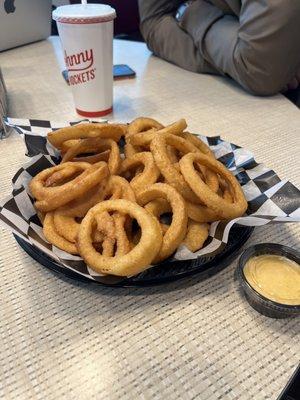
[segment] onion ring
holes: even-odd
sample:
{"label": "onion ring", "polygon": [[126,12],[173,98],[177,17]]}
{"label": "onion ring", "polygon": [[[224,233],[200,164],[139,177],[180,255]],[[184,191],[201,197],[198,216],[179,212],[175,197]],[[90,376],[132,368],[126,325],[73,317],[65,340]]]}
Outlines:
{"label": "onion ring", "polygon": [[184,200],[180,194],[170,185],[162,183],[157,183],[138,193],[137,200],[140,205],[144,205],[155,199],[163,198],[168,201],[172,209],[173,216],[171,224],[165,234],[164,233],[161,249],[153,261],[156,263],[165,259],[171,255],[177,248],[183,240],[186,235],[187,227],[187,213]]}
{"label": "onion ring", "polygon": [[135,202],[136,200],[135,194],[133,189],[129,183],[125,178],[118,176],[110,176],[104,192],[104,197],[102,198],[106,200],[113,196],[114,196],[116,200],[117,196],[114,194],[121,189],[121,193],[119,192],[118,198],[119,198]]}
{"label": "onion ring", "polygon": [[159,218],[162,214],[171,212],[172,210],[170,203],[164,198],[156,198],[156,199],[149,202],[144,206],[145,209],[156,217]]}
{"label": "onion ring", "polygon": [[131,245],[129,239],[128,239],[125,227],[126,217],[124,214],[120,214],[119,212],[115,212],[113,215],[115,226],[116,249],[116,256],[122,256],[128,253],[131,249]]}
{"label": "onion ring", "polygon": [[128,144],[132,145],[134,149],[144,149],[149,150],[151,141],[155,138],[158,133],[158,131],[151,130],[135,134],[130,136],[127,140],[128,140]]}
{"label": "onion ring", "polygon": [[170,225],[160,222],[160,218],[162,214],[171,212],[172,210],[171,206],[169,202],[163,198],[158,198],[156,199],[151,201],[144,206],[145,209],[153,215],[159,220],[160,225],[163,235],[166,233],[170,226]]}
{"label": "onion ring", "polygon": [[76,157],[72,159],[72,162],[86,162],[92,164],[102,161],[108,162],[110,154],[110,150],[106,150],[98,154],[84,156]]}
{"label": "onion ring", "polygon": [[57,211],[66,216],[83,218],[91,207],[92,207],[99,202],[103,200],[105,190],[107,183],[107,179],[105,179],[97,185],[89,190],[79,197],[75,199],[61,207],[58,208]]}
{"label": "onion ring", "polygon": [[[174,164],[178,164],[179,158],[180,158],[177,151],[174,147],[171,146],[167,146],[167,151],[168,157],[171,163]],[[178,167],[179,169],[179,166]]]}
{"label": "onion ring", "polygon": [[67,240],[72,243],[76,243],[76,240],[78,233],[80,225],[75,219],[76,218],[66,216],[54,211],[53,214],[53,222],[56,230],[58,234],[65,238]]}
{"label": "onion ring", "polygon": [[197,135],[187,132],[183,132],[181,136],[182,137],[193,144],[196,148],[197,147],[200,152],[206,154],[206,155],[211,156],[215,158],[213,153],[208,145],[201,140]]}
{"label": "onion ring", "polygon": [[218,193],[218,194],[222,195],[223,199],[224,199],[232,204],[233,200],[232,196],[230,192],[230,189],[225,181],[221,178],[219,178],[220,193]]}
{"label": "onion ring", "polygon": [[[136,199],[135,193],[133,189],[127,180],[119,176],[110,176],[104,192],[103,200],[123,199],[131,201],[135,203]],[[120,213],[114,213],[112,217],[116,217],[118,226],[120,230],[124,230],[131,234],[132,226],[130,218],[125,215],[121,215],[115,216]],[[125,252],[126,246],[125,233],[118,232],[116,236],[117,244],[117,255]]]}
{"label": "onion ring", "polygon": [[225,188],[223,194],[223,199],[230,203],[234,202],[233,201],[231,194],[228,188]]}
{"label": "onion ring", "polygon": [[193,220],[200,223],[211,222],[219,220],[223,218],[215,211],[211,209],[210,208],[200,204],[195,204],[188,201],[186,201],[186,205],[188,217]]}
{"label": "onion ring", "polygon": [[[201,179],[203,179],[208,186],[209,186],[212,191],[216,193],[219,189],[219,182],[218,175],[211,170],[201,165],[196,163],[195,166],[197,167],[196,170],[199,174]],[[179,164],[178,163],[179,172],[180,170]],[[197,170],[198,168],[198,172]]]}
{"label": "onion ring", "polygon": [[[78,235],[80,224],[80,222],[77,222],[75,218],[63,215],[56,211],[54,211],[53,214],[53,221],[55,230],[59,235],[63,237],[68,241],[75,244]],[[102,242],[103,240],[103,235],[101,235],[99,231],[95,230],[93,237],[93,241],[96,242]]]}
{"label": "onion ring", "polygon": [[45,216],[43,223],[43,232],[45,237],[49,242],[62,250],[75,255],[79,254],[77,248],[74,243],[71,242],[67,240],[56,231],[54,221],[54,217],[53,212],[48,212]]}
{"label": "onion ring", "polygon": [[53,132],[48,133],[47,138],[50,143],[56,148],[61,149],[64,142],[75,139],[93,138],[98,137],[109,139],[112,139],[117,142],[120,140],[121,136],[125,135],[128,126],[120,124],[85,123],[83,124],[79,124],[72,126],[59,129]]}
{"label": "onion ring", "polygon": [[160,172],[155,163],[152,154],[149,152],[143,152],[134,155],[130,158],[123,160],[120,172],[121,175],[123,175],[128,171],[139,166],[144,166],[143,172],[136,176],[131,179],[130,184],[136,193],[138,192],[147,186],[156,183],[160,175]]}
{"label": "onion ring", "polygon": [[[33,194],[38,200],[35,204],[36,208],[41,211],[51,211],[59,207],[64,205],[85,193],[107,176],[108,172],[107,164],[103,162],[102,162],[88,166],[81,174],[71,181],[56,187],[44,187],[43,182],[55,169],[60,167],[69,166],[69,163],[62,164],[45,170],[40,173],[31,181],[30,188]],[[41,194],[42,199],[38,198],[35,193]],[[72,165],[77,165],[74,163],[70,163]]]}
{"label": "onion ring", "polygon": [[94,138],[87,138],[89,139],[84,139],[80,141],[77,145],[72,146],[65,154],[61,162],[62,163],[68,162],[73,160],[77,155],[85,153],[100,153],[106,150],[110,150],[108,161],[108,167],[111,174],[117,174],[121,164],[121,160],[119,148],[117,144],[114,140],[110,139]]}
{"label": "onion ring", "polygon": [[157,135],[152,141],[150,146],[155,162],[161,173],[164,177],[167,183],[174,187],[184,198],[190,201],[195,203],[200,202],[198,198],[195,194],[190,188],[187,183],[184,179],[182,175],[171,162],[168,155],[167,150],[167,145],[173,146],[180,152],[185,154],[191,152],[198,152],[198,149],[192,144],[186,140],[180,137],[170,134],[166,134],[164,135]]}
{"label": "onion ring", "polygon": [[146,132],[137,133],[130,135],[129,140],[130,143],[135,146],[141,146],[148,147],[154,138],[158,135],[171,134],[176,136],[180,135],[180,137],[183,133],[183,131],[186,127],[186,120],[182,119],[161,129],[156,131],[150,130]]}
{"label": "onion ring", "polygon": [[[162,236],[161,231],[156,219],[144,209],[138,205],[126,200],[111,200],[102,202],[91,208],[81,223],[78,238],[78,247],[81,255],[86,263],[94,270],[100,273],[124,276],[129,276],[137,274],[141,272],[149,267],[153,259],[159,251],[162,243]],[[126,254],[122,256],[107,257],[98,253],[93,246],[91,234],[94,221],[96,216],[105,211],[116,211],[121,213],[128,214],[134,219],[136,219],[141,229],[141,237],[139,243],[131,250]]]}
{"label": "onion ring", "polygon": [[139,146],[135,146],[130,143],[126,143],[124,147],[124,153],[126,158],[130,158],[137,153],[141,152],[142,150],[143,149]]}
{"label": "onion ring", "polygon": [[187,126],[186,121],[185,119],[181,119],[177,121],[157,131],[157,134],[162,135],[162,134],[166,134],[181,135],[184,130]]}
{"label": "onion ring", "polygon": [[57,192],[58,187],[51,187],[52,185],[61,183],[67,179],[73,177],[75,172],[81,173],[90,168],[90,164],[86,163],[69,163],[62,165],[60,164],[56,166],[48,168],[42,171],[35,176],[31,181],[29,185],[30,191],[34,197],[38,200],[43,199],[49,195]]}
{"label": "onion ring", "polygon": [[[97,231],[104,234],[104,238],[102,244],[102,254],[103,256],[112,257],[114,254],[114,248],[116,241],[115,237],[116,233],[116,229],[114,219],[109,214],[107,211],[103,211],[102,213],[95,216],[95,220],[97,225]],[[94,242],[93,238],[92,241]]]}
{"label": "onion ring", "polygon": [[63,154],[68,151],[71,147],[77,144],[82,140],[80,139],[69,139],[71,140],[66,140],[66,141],[62,143],[60,150],[62,154]]}
{"label": "onion ring", "polygon": [[134,120],[129,124],[126,136],[126,138],[134,134],[141,132],[147,131],[152,128],[158,129],[162,129],[164,127],[159,122],[151,118],[143,117],[139,117]]}
{"label": "onion ring", "polygon": [[199,223],[192,220],[189,220],[188,224],[187,233],[185,238],[183,242],[186,246],[191,252],[195,252],[202,248],[204,243],[206,240],[209,234],[209,225],[205,223]]}
{"label": "onion ring", "polygon": [[[180,169],[186,181],[204,205],[205,205],[217,213],[223,219],[232,219],[243,215],[247,208],[247,203],[244,194],[238,181],[224,165],[211,157],[198,153],[192,153],[184,155],[180,161],[179,160]],[[233,198],[233,202],[230,203],[211,190],[200,177],[197,173],[194,167],[195,161],[207,167],[212,170],[223,178],[229,186],[230,192]]]}
{"label": "onion ring", "polygon": [[[47,188],[60,186],[65,183],[70,181],[80,174],[83,171],[89,167],[84,167],[81,163],[81,165],[77,164],[77,165],[73,164],[73,166],[69,165],[69,167],[55,171],[50,175],[47,178],[44,183],[44,187]],[[36,186],[38,192],[36,197],[40,196],[39,189],[38,191],[38,186]],[[33,182],[33,190],[35,190],[35,182]],[[43,198],[43,195],[41,195],[41,198]]]}

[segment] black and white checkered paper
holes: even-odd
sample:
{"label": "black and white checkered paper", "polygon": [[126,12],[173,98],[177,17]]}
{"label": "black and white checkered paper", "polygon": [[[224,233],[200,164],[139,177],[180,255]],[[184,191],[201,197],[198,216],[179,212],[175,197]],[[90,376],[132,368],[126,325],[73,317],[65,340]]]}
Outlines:
{"label": "black and white checkered paper", "polygon": [[[193,260],[205,256],[213,257],[225,248],[231,228],[235,224],[250,226],[261,226],[269,223],[288,222],[300,222],[300,191],[290,182],[279,178],[274,171],[261,164],[256,163],[252,153],[234,144],[225,141],[218,137],[210,137],[198,136],[211,147],[217,159],[233,172],[242,186],[249,205],[246,216],[229,221],[219,221],[211,224],[209,237],[204,248],[193,254],[182,244],[168,262]],[[46,139],[47,133],[58,129],[64,126],[69,126],[79,122],[59,123],[41,120],[5,118],[5,122],[7,126],[14,128],[24,139],[30,161],[18,170],[12,180],[13,191],[11,195],[0,202],[0,221],[14,233],[27,242],[36,247],[62,266],[92,280],[104,281],[109,278],[100,275],[93,271],[78,257],[69,254],[48,243],[43,234],[41,225],[33,205],[33,200],[28,189],[28,183],[35,175],[44,169],[57,164],[60,160],[57,152]]]}

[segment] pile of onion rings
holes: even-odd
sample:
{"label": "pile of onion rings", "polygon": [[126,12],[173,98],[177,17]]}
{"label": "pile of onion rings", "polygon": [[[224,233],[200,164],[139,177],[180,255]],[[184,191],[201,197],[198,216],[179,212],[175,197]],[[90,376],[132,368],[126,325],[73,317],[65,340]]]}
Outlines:
{"label": "pile of onion rings", "polygon": [[184,118],[166,127],[152,118],[137,118],[129,124],[81,124],[57,130],[48,134],[48,140],[61,154],[61,163],[38,173],[30,182],[29,189],[35,200],[35,207],[43,226],[43,233],[48,242],[71,254],[80,255],[90,268],[99,273],[123,276],[132,276],[172,256],[179,246],[185,246],[193,253],[202,248],[209,234],[210,222],[225,219],[233,219],[243,215],[248,207],[240,184],[226,167],[216,160],[210,148],[196,136],[186,131],[187,125]]}

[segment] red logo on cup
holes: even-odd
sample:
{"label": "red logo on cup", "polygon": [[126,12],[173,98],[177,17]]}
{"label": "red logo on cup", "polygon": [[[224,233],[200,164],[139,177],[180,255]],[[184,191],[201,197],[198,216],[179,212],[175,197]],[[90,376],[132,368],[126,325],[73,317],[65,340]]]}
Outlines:
{"label": "red logo on cup", "polygon": [[83,71],[88,69],[93,66],[94,59],[93,55],[93,51],[91,48],[90,50],[86,50],[79,53],[76,53],[71,55],[67,55],[67,53],[65,50],[65,62],[69,72],[74,71]]}
{"label": "red logo on cup", "polygon": [[87,82],[95,78],[95,68],[90,68],[93,66],[94,62],[93,49],[88,49],[90,50],[85,50],[74,54],[68,55],[65,50],[64,53],[65,63],[69,73],[69,79],[70,85],[75,85]]}

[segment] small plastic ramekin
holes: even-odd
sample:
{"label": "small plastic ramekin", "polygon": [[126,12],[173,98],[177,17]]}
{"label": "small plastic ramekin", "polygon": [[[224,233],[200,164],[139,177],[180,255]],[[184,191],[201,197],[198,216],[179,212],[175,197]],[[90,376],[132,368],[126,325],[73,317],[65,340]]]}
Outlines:
{"label": "small plastic ramekin", "polygon": [[276,255],[283,256],[294,261],[300,265],[300,252],[292,248],[278,244],[272,243],[262,243],[250,247],[244,251],[240,257],[236,273],[239,282],[249,304],[257,311],[266,316],[273,318],[286,318],[295,317],[300,315],[300,305],[289,305],[278,303],[263,296],[254,289],[247,280],[244,274],[244,269],[245,265],[250,258],[261,255]]}

